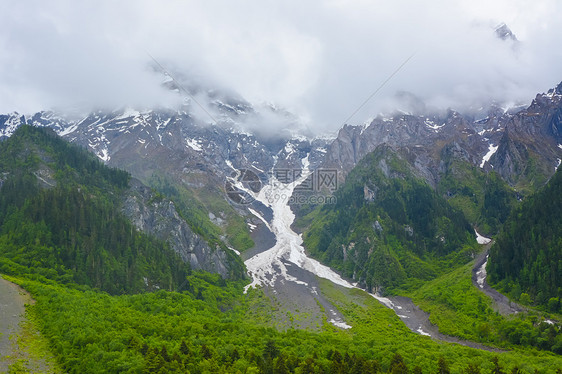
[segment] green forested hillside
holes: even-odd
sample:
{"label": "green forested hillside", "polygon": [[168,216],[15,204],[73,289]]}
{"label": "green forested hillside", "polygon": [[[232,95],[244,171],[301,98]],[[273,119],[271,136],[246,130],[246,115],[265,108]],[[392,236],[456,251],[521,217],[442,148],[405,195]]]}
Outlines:
{"label": "green forested hillside", "polygon": [[524,201],[522,205],[513,211],[491,250],[487,268],[490,282],[498,288],[524,303],[533,302],[547,307],[553,312],[560,311],[560,298],[562,294],[562,173],[559,169],[545,187]]}
{"label": "green forested hillside", "polygon": [[70,281],[102,289],[111,293],[135,292],[158,288],[173,289],[183,280],[190,270],[166,244],[136,230],[120,210],[120,195],[128,185],[129,175],[125,172],[107,167],[87,152],[62,140],[49,130],[22,125],[10,139],[0,143],[0,175],[2,181],[0,191],[0,261],[2,272],[21,275],[21,270],[65,282]]}
{"label": "green forested hillside", "polygon": [[383,145],[362,159],[349,174],[345,182],[334,195],[338,202],[318,207],[302,220],[311,220],[312,215],[315,221],[304,234],[304,244],[311,254],[350,277],[361,280],[370,289],[381,287],[396,287],[409,283],[434,278],[446,264],[466,262],[470,259],[469,255],[474,249],[475,242],[472,228],[461,212],[451,207],[448,202],[416,175],[406,161],[390,147]]}
{"label": "green forested hillside", "polygon": [[486,171],[465,161],[451,157],[445,150],[442,158],[443,168],[437,188],[438,192],[447,199],[451,206],[463,212],[466,217],[473,225],[477,226],[481,234],[491,236],[497,234],[513,208],[517,203],[517,194],[495,171]]}
{"label": "green forested hillside", "polygon": [[12,279],[31,292],[37,303],[29,309],[41,322],[42,333],[48,338],[62,368],[69,373],[226,373],[325,373],[336,374],[359,373],[435,373],[440,368],[447,368],[449,373],[486,373],[496,370],[534,373],[555,374],[562,364],[560,356],[547,352],[521,349],[497,353],[444,343],[410,332],[394,313],[363,291],[342,289],[326,281],[321,282],[322,291],[342,312],[353,329],[341,330],[326,322],[321,333],[290,329],[284,333],[255,322],[251,317],[262,294],[258,289],[243,296],[241,282],[224,281],[215,275],[195,273],[187,278],[182,292],[161,291],[131,295],[112,296],[82,287],[62,286],[53,282],[39,282],[26,279]]}

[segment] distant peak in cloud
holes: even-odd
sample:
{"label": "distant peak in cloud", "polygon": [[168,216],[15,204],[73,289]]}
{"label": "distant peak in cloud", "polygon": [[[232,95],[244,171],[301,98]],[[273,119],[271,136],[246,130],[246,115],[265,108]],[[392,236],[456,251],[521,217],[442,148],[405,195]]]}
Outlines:
{"label": "distant peak in cloud", "polygon": [[501,23],[495,27],[495,32],[497,36],[498,37],[503,40],[507,40],[518,41],[517,37],[507,25],[506,23]]}

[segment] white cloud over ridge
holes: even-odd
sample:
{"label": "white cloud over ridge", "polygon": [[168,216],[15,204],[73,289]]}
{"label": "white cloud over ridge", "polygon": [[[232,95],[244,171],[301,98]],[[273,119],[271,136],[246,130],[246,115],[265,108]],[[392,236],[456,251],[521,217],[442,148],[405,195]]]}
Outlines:
{"label": "white cloud over ridge", "polygon": [[[479,105],[483,100],[528,101],[538,92],[545,91],[562,80],[559,67],[562,61],[560,20],[561,6],[557,1],[464,0],[420,2],[400,0],[396,1],[339,0],[325,1],[174,1],[32,1],[2,0],[5,16],[0,26],[0,112],[30,112],[42,109],[87,104],[153,106],[168,103],[175,97],[159,87],[160,78],[148,69],[147,50],[160,61],[217,86],[236,91],[252,102],[273,101],[302,116],[316,130],[335,130],[408,56],[415,55],[403,68],[350,122],[359,123],[383,110],[399,105],[393,98],[396,91],[408,91],[424,99],[429,106],[463,108]],[[520,40],[517,46],[494,36],[494,25],[506,22]]]}

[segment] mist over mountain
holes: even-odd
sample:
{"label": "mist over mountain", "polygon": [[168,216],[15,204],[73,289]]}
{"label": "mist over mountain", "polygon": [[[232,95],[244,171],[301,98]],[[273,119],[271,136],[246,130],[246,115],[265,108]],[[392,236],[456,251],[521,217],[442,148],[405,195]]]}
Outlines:
{"label": "mist over mountain", "polygon": [[[42,2],[23,3],[10,0],[5,3],[6,18],[0,27],[1,66],[0,71],[0,112],[30,113],[48,109],[82,108],[87,113],[94,107],[115,108],[126,104],[139,109],[182,105],[183,99],[162,88],[160,74],[154,74],[148,52],[169,69],[178,68],[193,81],[217,89],[235,91],[251,103],[273,102],[293,113],[315,134],[336,130],[410,55],[414,57],[349,122],[357,125],[380,111],[392,111],[398,106],[394,96],[397,91],[411,92],[430,106],[442,110],[476,108],[487,102],[519,103],[537,92],[544,92],[556,79],[562,57],[553,45],[560,45],[561,33],[556,23],[560,5],[549,0],[532,7],[523,1],[500,1],[491,5],[484,1],[441,1],[430,6],[399,1],[383,5],[359,1],[292,3],[273,4],[269,2],[240,5],[232,9],[225,3],[165,2],[157,5],[150,1],[127,1],[116,4],[108,1],[75,3],[61,0],[46,4]],[[514,50],[512,37],[504,38],[498,27],[503,21],[517,38],[518,47]],[[295,124],[282,122],[267,124],[273,133]]]}

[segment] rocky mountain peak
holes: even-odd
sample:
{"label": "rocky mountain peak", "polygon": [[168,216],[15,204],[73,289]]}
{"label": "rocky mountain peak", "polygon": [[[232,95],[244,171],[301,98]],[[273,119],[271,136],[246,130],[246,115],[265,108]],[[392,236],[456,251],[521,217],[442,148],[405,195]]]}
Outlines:
{"label": "rocky mountain peak", "polygon": [[557,85],[555,89],[555,93],[559,95],[562,95],[562,81],[561,83]]}
{"label": "rocky mountain peak", "polygon": [[496,36],[503,40],[507,40],[518,41],[517,37],[515,35],[512,31],[505,23],[500,23],[495,29]]}

